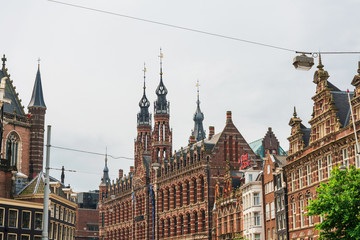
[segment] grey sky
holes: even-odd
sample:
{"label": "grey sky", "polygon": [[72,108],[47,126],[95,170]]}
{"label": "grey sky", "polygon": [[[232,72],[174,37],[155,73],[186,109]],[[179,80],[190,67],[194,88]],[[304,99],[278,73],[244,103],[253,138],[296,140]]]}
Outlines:
{"label": "grey sky", "polygon": [[[0,54],[5,53],[8,59],[7,66],[21,99],[26,107],[30,99],[37,68],[37,57],[41,58],[41,71],[44,96],[47,107],[46,124],[52,124],[52,144],[104,153],[107,145],[109,155],[133,157],[134,139],[136,135],[136,115],[139,110],[138,103],[142,95],[143,74],[142,69],[145,61],[147,68],[147,96],[151,103],[150,109],[152,113],[156,87],[159,82],[159,47],[163,49],[164,57],[163,61],[164,83],[168,90],[171,117],[170,123],[173,130],[174,150],[187,145],[193,124],[192,118],[196,108],[196,79],[200,81],[200,92],[201,108],[205,115],[204,126],[207,131],[209,125],[214,125],[216,133],[223,129],[227,110],[232,110],[234,123],[248,142],[264,137],[268,127],[272,127],[284,150],[288,149],[287,137],[291,134],[288,124],[295,104],[299,116],[307,127],[312,111],[312,99],[316,89],[312,79],[315,68],[307,72],[296,71],[292,65],[293,53],[156,25],[56,4],[45,0],[3,1],[0,10],[1,15],[0,24],[1,33]],[[72,0],[67,2],[152,20],[299,50],[312,51],[360,51],[360,37],[358,13],[359,1],[246,1],[230,0],[224,1],[202,0],[197,1],[99,0]],[[51,166],[100,174],[67,173],[65,181],[73,186],[76,191],[84,191],[98,188],[104,163],[104,157],[51,149]],[[327,55],[322,58],[331,82],[342,90],[353,89],[350,83],[357,70],[358,55]],[[115,178],[120,167],[127,173],[132,160],[116,160],[109,158],[110,178]],[[60,172],[52,170],[50,174],[60,179]]]}

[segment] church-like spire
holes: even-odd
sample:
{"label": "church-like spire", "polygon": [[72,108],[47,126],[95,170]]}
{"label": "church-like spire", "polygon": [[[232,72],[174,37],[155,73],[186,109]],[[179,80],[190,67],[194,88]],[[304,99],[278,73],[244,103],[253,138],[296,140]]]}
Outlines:
{"label": "church-like spire", "polygon": [[106,150],[105,161],[105,166],[103,170],[103,176],[101,180],[101,184],[108,186],[110,184],[109,171],[107,164],[108,159],[107,158],[107,152]]}
{"label": "church-like spire", "polygon": [[199,82],[198,80],[196,85],[197,89],[197,108],[193,118],[194,122],[194,127],[193,136],[195,136],[196,141],[201,141],[201,140],[206,138],[205,133],[203,126],[204,115],[201,111],[200,107],[199,92]]}
{"label": "church-like spire", "polygon": [[143,95],[139,103],[140,111],[137,116],[138,124],[139,125],[149,125],[151,124],[150,119],[149,109],[150,103],[147,98],[146,95],[146,82],[145,84],[146,78],[146,71],[145,62],[144,64],[144,70],[143,68],[144,76],[144,82],[143,91]]}
{"label": "church-like spire", "polygon": [[40,72],[40,60],[39,58],[38,69],[33,90],[32,97],[28,106],[29,107],[39,107],[47,109],[46,108],[46,107],[43,96],[42,86]]}
{"label": "church-like spire", "polygon": [[155,114],[168,114],[169,112],[169,105],[166,99],[166,96],[168,92],[163,82],[162,62],[163,54],[161,50],[160,48],[160,56],[159,54],[160,62],[160,82],[156,90],[156,93],[158,97],[156,101],[154,106],[155,108]]}

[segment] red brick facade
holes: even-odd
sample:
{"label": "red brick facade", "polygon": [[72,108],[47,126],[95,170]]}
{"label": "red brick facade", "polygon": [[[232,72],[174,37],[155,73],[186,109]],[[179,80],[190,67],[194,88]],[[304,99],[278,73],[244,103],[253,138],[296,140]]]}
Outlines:
{"label": "red brick facade", "polygon": [[77,208],[76,220],[76,224],[75,239],[80,240],[85,240],[98,237],[99,231],[98,232],[99,224],[99,211],[100,210],[96,209]]}

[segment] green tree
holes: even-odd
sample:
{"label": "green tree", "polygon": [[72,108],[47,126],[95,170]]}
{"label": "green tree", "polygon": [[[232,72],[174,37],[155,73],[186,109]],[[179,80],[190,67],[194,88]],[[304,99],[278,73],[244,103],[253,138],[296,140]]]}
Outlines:
{"label": "green tree", "polygon": [[320,234],[320,239],[326,239],[330,240],[335,239],[345,239],[349,240],[356,239],[360,239],[360,171],[353,166],[343,172],[338,168],[334,168],[331,173],[332,174],[327,183],[321,183],[317,190],[318,195],[316,199],[312,200],[307,208],[308,212],[308,215],[312,216],[319,215],[325,218],[322,223],[317,224],[315,228],[319,230]]}
{"label": "green tree", "polygon": [[242,236],[240,235],[242,234],[237,233],[239,234],[235,234],[237,235],[233,238],[231,239],[234,240],[248,240]]}

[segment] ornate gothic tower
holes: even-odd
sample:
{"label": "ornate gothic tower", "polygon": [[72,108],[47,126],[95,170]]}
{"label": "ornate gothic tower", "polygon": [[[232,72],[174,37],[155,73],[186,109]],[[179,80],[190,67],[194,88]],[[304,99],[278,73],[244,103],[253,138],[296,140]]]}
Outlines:
{"label": "ornate gothic tower", "polygon": [[193,118],[194,122],[194,127],[193,131],[192,136],[194,136],[196,141],[200,141],[206,138],[206,137],[203,126],[204,115],[201,111],[200,109],[199,90],[199,84],[197,81],[197,108]]}
{"label": "ornate gothic tower", "polygon": [[107,195],[108,188],[110,184],[109,171],[107,164],[107,156],[106,154],[105,161],[105,165],[103,171],[103,176],[101,180],[101,182],[99,186],[99,200],[102,201]]}
{"label": "ornate gothic tower", "polygon": [[162,61],[163,55],[160,49],[160,82],[156,90],[157,98],[154,104],[154,128],[152,136],[153,140],[152,142],[153,146],[152,151],[152,161],[155,162],[162,163],[166,160],[169,161],[171,156],[172,146],[172,133],[170,129],[169,122],[170,114],[169,102],[165,99],[168,92],[163,82]]}
{"label": "ornate gothic tower", "polygon": [[150,103],[146,96],[146,87],[145,82],[146,78],[145,73],[147,72],[144,64],[144,78],[143,95],[139,103],[140,111],[137,115],[137,137],[135,141],[135,170],[137,177],[146,173],[146,169],[142,168],[143,164],[142,160],[143,156],[151,156],[151,114],[149,113],[149,109]]}
{"label": "ornate gothic tower", "polygon": [[45,120],[46,106],[44,101],[41,81],[40,70],[40,64],[39,64],[34,86],[31,100],[28,106],[29,113],[31,117],[30,118],[30,126],[31,124],[30,130],[31,134],[30,139],[30,169],[29,178],[35,177],[39,172],[43,170],[43,153],[45,124]]}

